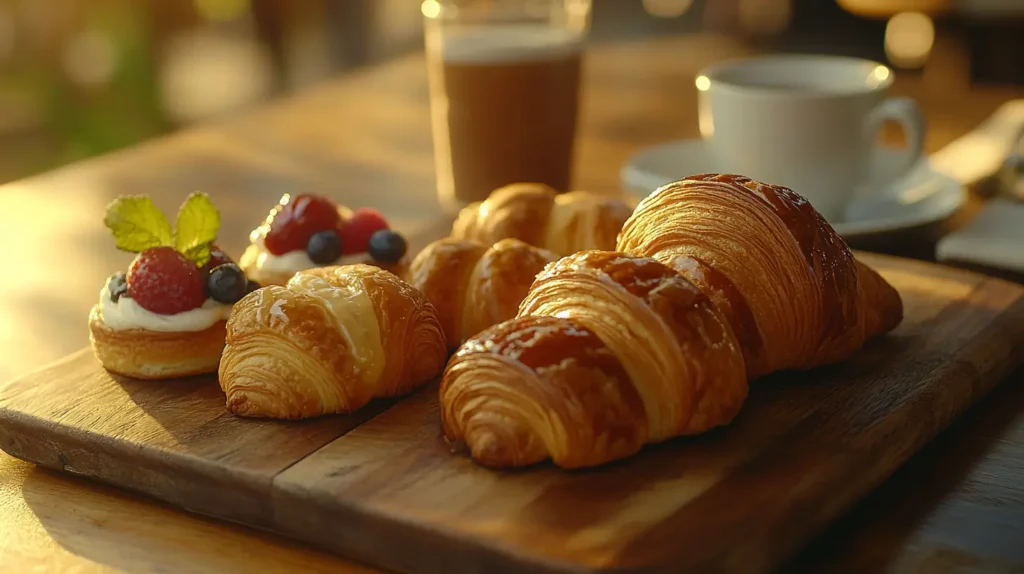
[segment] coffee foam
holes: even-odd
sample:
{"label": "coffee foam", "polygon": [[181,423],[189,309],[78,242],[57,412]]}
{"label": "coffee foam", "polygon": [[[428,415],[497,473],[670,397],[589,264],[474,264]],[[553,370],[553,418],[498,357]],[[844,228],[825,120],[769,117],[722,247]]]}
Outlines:
{"label": "coffee foam", "polygon": [[525,61],[552,60],[570,57],[581,52],[583,44],[583,35],[576,31],[526,24],[509,24],[503,25],[458,28],[446,31],[442,49],[442,56],[445,61],[451,63],[478,64]]}

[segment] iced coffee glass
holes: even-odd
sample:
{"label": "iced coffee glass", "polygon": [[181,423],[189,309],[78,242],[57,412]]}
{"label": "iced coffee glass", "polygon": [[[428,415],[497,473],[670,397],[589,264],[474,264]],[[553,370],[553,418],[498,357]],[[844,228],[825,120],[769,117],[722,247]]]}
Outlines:
{"label": "iced coffee glass", "polygon": [[541,182],[561,191],[569,190],[580,94],[581,57],[590,21],[591,0],[428,0],[422,3],[430,90],[432,127],[439,197],[444,204],[455,207],[486,198],[495,188],[514,182]]}

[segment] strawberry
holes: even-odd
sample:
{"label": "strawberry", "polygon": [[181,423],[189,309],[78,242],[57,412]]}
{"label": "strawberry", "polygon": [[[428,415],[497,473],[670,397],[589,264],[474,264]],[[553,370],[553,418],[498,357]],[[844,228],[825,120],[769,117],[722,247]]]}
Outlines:
{"label": "strawberry", "polygon": [[204,277],[214,268],[220,265],[234,263],[234,261],[220,248],[216,244],[210,246],[210,260],[200,269]]}
{"label": "strawberry", "polygon": [[310,237],[315,233],[340,228],[342,224],[336,204],[328,198],[322,196],[306,194],[300,195],[278,207],[272,212],[269,228],[264,239],[264,245],[269,252],[275,255],[280,255],[293,251],[305,249]]}
{"label": "strawberry", "polygon": [[343,254],[349,254],[362,253],[368,250],[370,237],[376,232],[382,229],[389,229],[389,224],[381,213],[371,208],[359,208],[353,212],[351,218],[346,221],[340,231]]}
{"label": "strawberry", "polygon": [[126,278],[128,296],[135,300],[143,308],[157,314],[168,315],[184,312],[202,306],[206,298],[204,276],[194,262],[190,260],[172,247],[162,246],[145,250],[137,256],[130,266]]}

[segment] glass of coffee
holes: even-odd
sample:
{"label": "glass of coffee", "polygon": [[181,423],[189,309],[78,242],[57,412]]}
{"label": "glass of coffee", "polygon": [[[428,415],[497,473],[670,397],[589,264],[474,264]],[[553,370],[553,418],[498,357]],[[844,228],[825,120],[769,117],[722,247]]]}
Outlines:
{"label": "glass of coffee", "polygon": [[430,87],[432,125],[439,197],[444,205],[455,207],[486,198],[497,187],[516,182],[542,182],[561,192],[569,190],[580,93],[581,58],[590,20],[591,0],[428,0],[422,3],[425,25],[426,54]]}

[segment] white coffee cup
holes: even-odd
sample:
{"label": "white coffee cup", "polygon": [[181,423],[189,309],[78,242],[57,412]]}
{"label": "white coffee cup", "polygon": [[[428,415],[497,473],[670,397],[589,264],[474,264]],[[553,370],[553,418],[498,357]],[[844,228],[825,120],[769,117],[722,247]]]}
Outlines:
{"label": "white coffee cup", "polygon": [[[718,170],[741,174],[763,182],[787,186],[807,198],[828,221],[840,221],[844,207],[856,194],[883,191],[916,164],[923,152],[926,125],[916,102],[906,97],[885,97],[894,77],[890,68],[873,61],[837,56],[791,54],[766,56],[720,63],[702,70],[696,78],[700,130]],[[898,162],[881,162],[876,135],[884,120],[897,120],[905,131],[909,147]]]}

